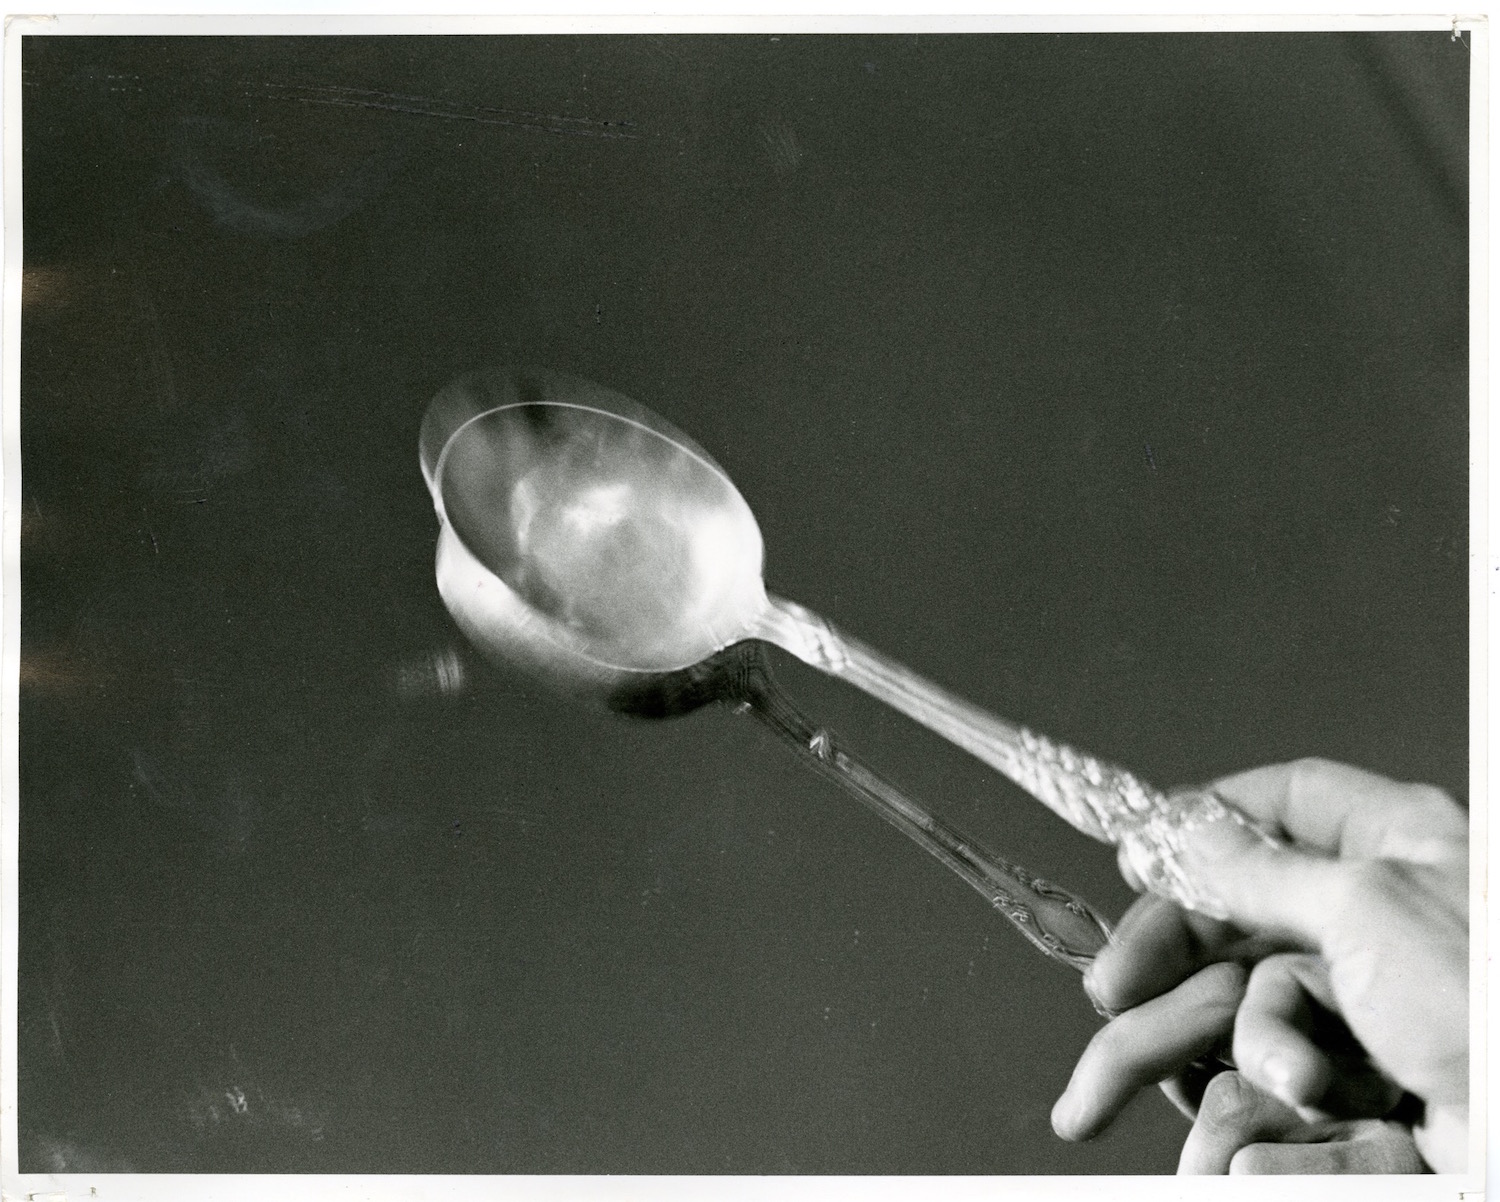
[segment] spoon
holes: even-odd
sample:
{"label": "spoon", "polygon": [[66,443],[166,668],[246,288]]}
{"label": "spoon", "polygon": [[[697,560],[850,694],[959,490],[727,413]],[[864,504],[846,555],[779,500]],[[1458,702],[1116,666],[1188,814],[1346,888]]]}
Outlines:
{"label": "spoon", "polygon": [[1191,874],[1180,855],[1185,832],[1206,822],[1231,821],[1267,835],[1208,789],[1160,792],[1126,772],[975,707],[846,634],[808,609],[767,592],[762,579],[763,542],[752,512],[724,471],[690,438],[641,404],[583,379],[530,369],[477,371],[454,382],[433,398],[421,427],[421,465],[441,523],[436,566],[438,589],[461,630],[485,655],[621,712],[666,717],[718,700],[755,714],[857,797],[979,889],[1044,952],[1082,969],[1108,938],[1109,926],[1087,903],[974,844],[857,761],[799,713],[772,682],[763,649],[770,642],[817,669],[849,681],[970,752],[1029,792],[1083,833],[1119,846],[1122,862],[1142,885],[1193,910],[1225,916],[1211,889]]}

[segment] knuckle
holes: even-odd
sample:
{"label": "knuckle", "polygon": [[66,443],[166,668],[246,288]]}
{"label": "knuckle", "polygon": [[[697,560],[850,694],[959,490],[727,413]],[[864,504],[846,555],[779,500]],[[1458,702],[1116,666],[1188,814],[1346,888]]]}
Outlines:
{"label": "knuckle", "polygon": [[1097,1079],[1131,1083],[1131,1088],[1140,1088],[1153,1083],[1171,1070],[1176,1052],[1171,1035],[1164,1033],[1160,1024],[1138,1010],[1128,1010],[1112,1020],[1095,1035],[1086,1052],[1090,1075]]}
{"label": "knuckle", "polygon": [[1386,909],[1408,889],[1410,882],[1407,868],[1398,862],[1385,859],[1368,859],[1342,864],[1338,873],[1335,904],[1341,916],[1347,918],[1369,917]]}
{"label": "knuckle", "polygon": [[1100,1029],[1090,1041],[1087,1051],[1090,1061],[1099,1065],[1114,1066],[1133,1059],[1133,1054],[1142,1044],[1138,1012],[1127,1010]]}
{"label": "knuckle", "polygon": [[1341,949],[1330,972],[1330,979],[1337,997],[1348,1000],[1345,1005],[1364,1008],[1369,1006],[1369,998],[1379,993],[1379,985],[1385,961],[1379,949],[1365,946]]}

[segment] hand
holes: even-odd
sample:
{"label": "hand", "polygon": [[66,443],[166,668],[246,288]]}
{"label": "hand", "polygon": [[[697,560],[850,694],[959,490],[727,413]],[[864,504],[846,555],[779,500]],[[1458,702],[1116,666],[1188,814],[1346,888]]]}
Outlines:
{"label": "hand", "polygon": [[1204,1093],[1198,1115],[1181,1154],[1178,1174],[1412,1174],[1425,1170],[1410,1129],[1399,1123],[1371,1119],[1309,1123],[1299,1114],[1249,1083],[1238,1072],[1224,1072],[1214,1077]]}
{"label": "hand", "polygon": [[1233,1033],[1234,1056],[1247,1082],[1282,1099],[1310,1124],[1331,1117],[1380,1117],[1405,1088],[1427,1105],[1415,1136],[1430,1164],[1445,1170],[1461,1169],[1467,1150],[1467,825],[1465,812],[1438,789],[1398,783],[1346,766],[1310,760],[1261,769],[1218,783],[1216,790],[1290,844],[1288,849],[1269,849],[1243,832],[1219,825],[1204,829],[1190,847],[1190,865],[1215,885],[1234,922],[1217,923],[1150,896],[1134,904],[1084,982],[1098,1002],[1123,1014],[1102,1030],[1086,1051],[1052,1117],[1063,1138],[1088,1138],[1106,1126],[1135,1092],[1155,1080],[1191,1116],[1212,1074],[1188,1066]]}

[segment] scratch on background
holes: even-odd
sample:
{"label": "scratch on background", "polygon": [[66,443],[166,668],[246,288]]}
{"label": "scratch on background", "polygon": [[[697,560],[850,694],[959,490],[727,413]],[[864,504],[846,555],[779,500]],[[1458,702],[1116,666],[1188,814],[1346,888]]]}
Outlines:
{"label": "scratch on background", "polygon": [[164,412],[175,412],[177,408],[177,394],[165,337],[159,314],[144,286],[132,280],[133,299],[137,318],[145,326],[147,359],[152,384],[159,408]]}
{"label": "scratch on background", "polygon": [[561,114],[553,115],[367,89],[334,85],[302,86],[243,80],[247,86],[258,89],[270,99],[295,103],[371,109],[521,129],[556,135],[571,135],[609,139],[639,140],[642,135],[632,132],[635,123],[622,120],[607,120]]}

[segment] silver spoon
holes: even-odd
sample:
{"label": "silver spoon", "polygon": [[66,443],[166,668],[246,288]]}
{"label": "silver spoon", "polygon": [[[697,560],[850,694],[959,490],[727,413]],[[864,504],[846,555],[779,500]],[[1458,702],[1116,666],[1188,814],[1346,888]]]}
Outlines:
{"label": "silver spoon", "polygon": [[1125,771],[1011,724],[941,689],[800,606],[766,592],[762,579],[763,542],[751,510],[722,469],[692,440],[642,405],[585,380],[537,370],[493,370],[462,377],[433,398],[421,428],[421,464],[441,522],[437,556],[438,590],[461,629],[486,655],[617,710],[663,717],[722,700],[754,713],[853,793],[979,889],[1042,950],[1081,969],[1108,938],[1108,925],[1086,902],[979,848],[834,745],[831,736],[804,719],[770,680],[762,645],[771,642],[814,667],[847,680],[957,744],[1014,781],[1084,833],[1119,846],[1123,863],[1143,886],[1193,909],[1223,917],[1210,889],[1192,878],[1180,857],[1184,831],[1211,820],[1253,825],[1213,793],[1198,788],[1164,795]]}

